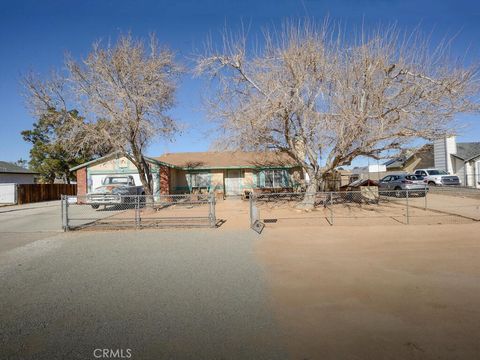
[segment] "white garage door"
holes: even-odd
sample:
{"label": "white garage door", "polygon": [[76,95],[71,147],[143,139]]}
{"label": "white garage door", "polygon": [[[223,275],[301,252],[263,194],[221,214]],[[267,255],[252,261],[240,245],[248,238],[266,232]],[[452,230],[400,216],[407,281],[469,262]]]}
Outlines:
{"label": "white garage door", "polygon": [[3,183],[5,184],[0,184],[0,204],[16,204],[16,184],[10,183]]}

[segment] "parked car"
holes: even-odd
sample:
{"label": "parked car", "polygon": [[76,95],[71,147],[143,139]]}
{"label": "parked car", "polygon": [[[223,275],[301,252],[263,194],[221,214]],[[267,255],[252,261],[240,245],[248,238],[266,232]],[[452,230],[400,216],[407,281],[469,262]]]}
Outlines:
{"label": "parked car", "polygon": [[89,204],[95,209],[99,208],[100,205],[119,204],[130,202],[135,198],[131,197],[127,195],[145,195],[144,190],[142,186],[136,186],[133,176],[129,175],[128,176],[118,175],[113,176],[108,176],[103,179],[101,186],[96,188],[93,192],[87,194],[87,204]]}
{"label": "parked car", "polygon": [[452,175],[445,171],[444,170],[431,168],[432,169],[419,169],[415,170],[414,174],[422,176],[426,179],[428,185],[433,186],[456,186],[460,185],[460,180],[458,176]]}
{"label": "parked car", "polygon": [[407,189],[409,195],[425,196],[428,190],[427,182],[422,176],[402,174],[396,175],[388,175],[383,178],[379,181],[379,190],[380,194],[389,195],[393,195],[397,197],[405,196]]}

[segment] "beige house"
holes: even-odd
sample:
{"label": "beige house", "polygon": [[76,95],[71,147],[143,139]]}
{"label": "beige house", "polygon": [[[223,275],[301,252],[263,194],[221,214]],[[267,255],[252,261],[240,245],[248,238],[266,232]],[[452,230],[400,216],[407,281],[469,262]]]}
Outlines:
{"label": "beige house", "polygon": [[162,163],[168,164],[169,194],[192,192],[214,192],[225,196],[240,195],[253,190],[275,191],[280,190],[293,190],[301,184],[303,179],[303,174],[298,164],[288,154],[275,152],[251,152],[228,151],[224,152],[202,152],[168,153],[154,159]]}
{"label": "beige house", "polygon": [[[156,158],[147,158],[153,177],[153,194],[176,194],[202,192],[214,192],[221,196],[230,196],[243,195],[250,191],[293,191],[298,189],[303,183],[304,176],[300,166],[287,154],[272,151],[260,152],[225,151],[227,152],[202,152],[168,153]],[[78,194],[83,195],[93,190],[102,184],[104,177],[112,175],[132,175],[136,185],[141,185],[140,178],[137,170],[127,155],[114,153],[109,155],[80,165],[71,169],[77,173]]]}

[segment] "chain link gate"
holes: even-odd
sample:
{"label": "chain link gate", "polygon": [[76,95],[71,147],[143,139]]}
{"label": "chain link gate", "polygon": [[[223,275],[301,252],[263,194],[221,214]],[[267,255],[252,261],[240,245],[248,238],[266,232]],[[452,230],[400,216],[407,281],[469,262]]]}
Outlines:
{"label": "chain link gate", "polygon": [[61,205],[62,229],[66,231],[77,229],[100,229],[130,228],[189,227],[208,227],[215,228],[217,224],[215,208],[216,204],[215,193],[203,194],[159,195],[139,195],[135,196],[121,195],[95,196],[91,195],[79,196],[62,196]]}

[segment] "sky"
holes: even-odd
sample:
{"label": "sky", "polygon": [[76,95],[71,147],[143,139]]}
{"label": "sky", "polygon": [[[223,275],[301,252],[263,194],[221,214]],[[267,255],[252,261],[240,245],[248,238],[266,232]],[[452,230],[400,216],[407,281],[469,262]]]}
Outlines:
{"label": "sky", "polygon": [[[266,26],[277,26],[286,20],[308,17],[320,23],[327,15],[330,20],[338,21],[353,27],[363,24],[367,27],[396,23],[399,28],[408,31],[418,26],[427,34],[432,34],[432,40],[455,36],[453,53],[461,57],[467,52],[467,61],[478,61],[480,57],[480,1],[450,0],[322,0],[177,0],[125,1],[121,0],[43,1],[0,0],[0,160],[9,161],[29,158],[30,145],[22,140],[20,131],[31,128],[35,120],[25,106],[19,81],[22,75],[30,71],[46,75],[52,69],[61,67],[66,51],[78,59],[87,55],[93,41],[115,39],[119,34],[129,32],[136,37],[147,37],[152,31],[157,34],[159,41],[175,51],[177,58],[188,67],[192,54],[202,49],[205,40],[211,35],[215,38],[225,27],[237,31],[242,24],[248,24],[251,34],[259,33]],[[192,151],[207,151],[214,138],[212,128],[202,109],[201,95],[205,81],[187,74],[182,79],[178,92],[175,107],[169,114],[185,125],[185,131],[172,142],[160,141],[151,144],[147,155],[158,156],[165,152]],[[459,121],[463,126],[457,141],[480,141],[480,116],[459,116]]]}

